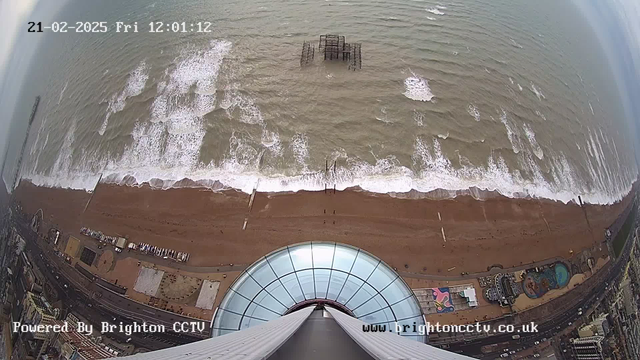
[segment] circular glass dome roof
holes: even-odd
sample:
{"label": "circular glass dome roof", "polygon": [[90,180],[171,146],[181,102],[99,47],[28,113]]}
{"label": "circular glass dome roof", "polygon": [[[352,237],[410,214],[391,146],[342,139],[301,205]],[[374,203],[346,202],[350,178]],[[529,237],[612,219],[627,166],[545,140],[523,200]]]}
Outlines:
{"label": "circular glass dome roof", "polygon": [[408,325],[407,332],[399,334],[424,343],[425,337],[412,330],[425,324],[423,314],[415,295],[400,276],[386,264],[376,257],[358,248],[338,243],[313,242],[298,244],[279,249],[258,260],[244,271],[229,288],[214,316],[212,336],[218,336],[251,327],[279,317],[310,303],[323,302],[333,306],[369,324],[387,325],[387,329],[394,329],[396,325]]}

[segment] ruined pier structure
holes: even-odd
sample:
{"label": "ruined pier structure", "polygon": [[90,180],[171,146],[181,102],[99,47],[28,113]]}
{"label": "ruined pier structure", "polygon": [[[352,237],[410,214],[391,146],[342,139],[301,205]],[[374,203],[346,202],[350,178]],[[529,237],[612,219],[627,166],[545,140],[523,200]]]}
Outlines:
{"label": "ruined pier structure", "polygon": [[[361,43],[346,43],[344,36],[338,35],[321,35],[319,41],[319,52],[324,55],[324,60],[338,60],[348,62],[350,70],[358,70],[362,68],[361,53]],[[305,41],[303,44],[301,58],[300,62],[301,66],[306,66],[313,62],[315,55],[315,49],[311,42]]]}

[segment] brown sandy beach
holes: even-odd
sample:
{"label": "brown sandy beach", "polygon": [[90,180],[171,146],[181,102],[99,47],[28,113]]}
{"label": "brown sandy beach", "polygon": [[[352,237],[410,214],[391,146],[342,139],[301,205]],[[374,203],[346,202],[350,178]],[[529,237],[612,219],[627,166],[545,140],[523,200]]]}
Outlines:
{"label": "brown sandy beach", "polygon": [[[155,191],[147,186],[135,187],[99,184],[85,212],[91,194],[81,191],[38,187],[23,181],[16,191],[16,198],[27,212],[33,213],[42,207],[45,223],[58,225],[67,234],[79,234],[80,227],[85,226],[111,234],[125,235],[133,242],[144,242],[191,253],[190,266],[217,266],[223,264],[248,264],[279,247],[305,241],[334,241],[353,245],[369,251],[394,267],[407,272],[447,275],[449,268],[456,267],[448,274],[457,275],[461,272],[482,272],[494,264],[510,267],[560,256],[566,257],[602,242],[604,231],[625,208],[632,197],[610,206],[585,205],[584,210],[578,205],[544,200],[495,198],[479,201],[467,195],[447,200],[403,199],[351,190],[332,192],[302,192],[282,194],[257,193],[251,211],[248,206],[250,196],[236,191],[213,192],[206,189],[185,188]],[[248,219],[246,230],[242,230],[244,219]]]}

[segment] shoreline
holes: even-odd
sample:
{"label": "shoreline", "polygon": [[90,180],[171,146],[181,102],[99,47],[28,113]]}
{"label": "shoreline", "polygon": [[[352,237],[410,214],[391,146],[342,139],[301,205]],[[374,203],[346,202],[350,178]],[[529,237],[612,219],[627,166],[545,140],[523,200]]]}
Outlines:
{"label": "shoreline", "polygon": [[[509,195],[495,189],[482,188],[474,186],[462,189],[453,189],[437,188],[427,191],[423,191],[412,188],[406,191],[375,191],[366,189],[360,185],[342,186],[338,187],[328,185],[333,179],[328,176],[326,185],[314,184],[308,187],[290,190],[285,188],[290,184],[282,181],[283,190],[259,190],[260,179],[252,186],[235,187],[226,185],[218,180],[193,180],[189,178],[184,178],[180,180],[166,180],[154,178],[139,183],[132,175],[126,175],[118,179],[114,178],[114,174],[105,177],[101,174],[96,176],[95,186],[89,190],[86,186],[86,177],[82,182],[85,186],[79,187],[44,184],[37,184],[31,179],[26,177],[20,180],[36,186],[56,189],[84,191],[90,193],[96,188],[103,185],[126,186],[137,188],[149,188],[155,190],[190,189],[198,189],[216,192],[234,191],[249,195],[255,192],[275,195],[280,194],[292,194],[302,192],[310,192],[349,191],[365,193],[370,196],[386,195],[393,198],[408,199],[448,200],[463,196],[469,196],[479,201],[497,197],[518,200],[546,200],[560,202],[564,204],[578,204],[581,200],[584,204],[597,205],[612,205],[621,201],[631,193],[636,186],[637,181],[631,184],[623,195],[618,194],[604,201],[590,202],[587,198],[607,198],[599,194],[593,194],[572,195],[561,193],[556,193],[557,197],[537,196],[526,191],[522,192],[514,192]],[[301,176],[317,177],[318,172]]]}
{"label": "shoreline", "polygon": [[[557,257],[569,257],[574,253],[600,246],[604,240],[604,231],[625,208],[632,196],[612,205],[580,205],[544,199],[513,199],[498,195],[479,201],[467,194],[452,199],[396,198],[387,194],[371,193],[355,190],[334,191],[301,191],[293,193],[257,193],[249,209],[250,195],[236,190],[213,191],[201,188],[180,188],[156,190],[148,186],[131,187],[100,183],[92,194],[79,190],[39,187],[23,180],[15,193],[26,212],[33,213],[39,208],[43,209],[46,226],[58,226],[65,234],[83,238],[79,233],[80,227],[85,226],[110,234],[127,236],[131,242],[143,242],[191,253],[190,266],[218,266],[232,264],[250,264],[277,248],[305,241],[332,241],[349,244],[371,252],[399,271],[435,275],[484,272],[489,266],[498,265],[508,268]],[[246,230],[242,230],[245,218],[247,222]]]}

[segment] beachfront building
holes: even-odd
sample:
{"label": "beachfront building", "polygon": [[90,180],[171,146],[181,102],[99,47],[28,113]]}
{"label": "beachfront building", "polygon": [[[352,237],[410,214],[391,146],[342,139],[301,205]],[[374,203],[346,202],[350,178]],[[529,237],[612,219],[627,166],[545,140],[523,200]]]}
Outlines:
{"label": "beachfront building", "polygon": [[56,333],[50,344],[57,354],[59,354],[58,359],[63,360],[95,360],[111,358],[118,355],[117,352],[92,338],[84,334],[78,332],[74,327],[70,327],[71,331]]}
{"label": "beachfront building", "polygon": [[314,242],[293,245],[279,249],[261,258],[245,270],[229,288],[213,317],[212,338],[178,347],[130,356],[131,359],[256,359],[382,359],[469,359],[468,357],[453,353],[425,344],[425,319],[415,295],[400,276],[380,259],[358,248],[336,243]]}
{"label": "beachfront building", "polygon": [[581,338],[577,339],[573,339],[572,344],[572,349],[574,358],[580,360],[604,360],[603,344],[604,336],[592,336],[590,337]]}
{"label": "beachfront building", "polygon": [[469,307],[477,307],[478,305],[477,297],[476,292],[474,288],[467,288],[460,292],[459,293],[460,296],[466,299],[467,304],[468,303]]}
{"label": "beachfront building", "polygon": [[598,335],[603,336],[607,336],[610,331],[609,324],[607,318],[608,314],[604,313],[598,317],[588,324],[579,329],[579,334],[580,338],[588,337]]}
{"label": "beachfront building", "polygon": [[[40,296],[29,291],[25,296],[22,314],[19,323],[29,325],[39,325],[56,324],[57,311]],[[51,340],[50,333],[36,332],[17,332],[18,339],[14,343],[13,353],[10,359],[27,359],[32,358],[37,359],[39,354],[42,354],[47,348]]]}
{"label": "beachfront building", "polygon": [[512,305],[521,292],[521,287],[519,287],[514,274],[512,273],[500,273],[495,275],[495,277],[492,282],[492,286],[484,290],[484,295],[487,300],[491,302],[496,302],[504,307]]}

